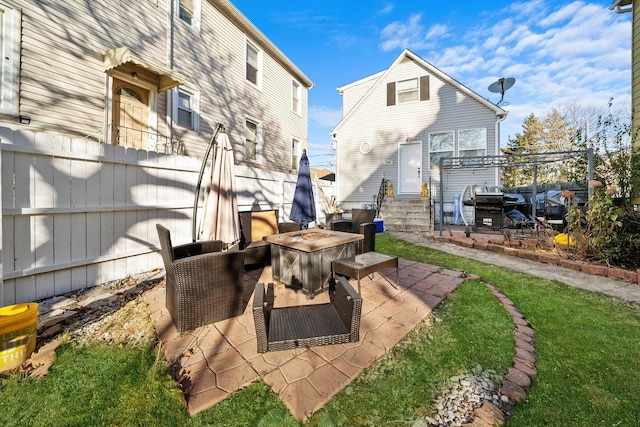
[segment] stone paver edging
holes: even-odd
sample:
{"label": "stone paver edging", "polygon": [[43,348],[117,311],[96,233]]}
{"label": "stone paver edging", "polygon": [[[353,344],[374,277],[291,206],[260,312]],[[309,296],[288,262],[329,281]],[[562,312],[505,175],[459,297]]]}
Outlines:
{"label": "stone paver edging", "polygon": [[433,236],[435,239],[467,248],[485,250],[552,265],[556,265],[589,274],[621,280],[634,284],[640,284],[640,273],[602,264],[597,264],[576,260],[569,259],[559,255],[543,252],[537,252],[527,248],[519,241],[506,245],[491,241],[477,241],[473,237],[451,236],[445,236],[441,238]]}
{"label": "stone paver edging", "polygon": [[[514,336],[515,354],[512,360],[512,364],[503,379],[499,390],[500,394],[508,397],[509,401],[517,404],[523,401],[537,374],[537,358],[535,346],[535,332],[532,326],[526,319],[512,301],[493,285],[488,283],[484,282],[487,287],[499,301],[511,317],[514,324]],[[485,402],[482,406],[474,411],[473,421],[463,425],[470,426],[503,425],[506,415],[501,409],[489,402]]]}

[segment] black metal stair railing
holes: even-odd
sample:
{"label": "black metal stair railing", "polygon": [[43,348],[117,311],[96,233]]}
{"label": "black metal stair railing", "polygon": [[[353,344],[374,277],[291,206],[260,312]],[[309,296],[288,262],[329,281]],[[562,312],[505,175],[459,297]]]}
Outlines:
{"label": "black metal stair railing", "polygon": [[382,204],[387,194],[388,180],[384,178],[383,178],[377,195],[375,199],[376,211],[376,217],[380,216],[379,215]]}

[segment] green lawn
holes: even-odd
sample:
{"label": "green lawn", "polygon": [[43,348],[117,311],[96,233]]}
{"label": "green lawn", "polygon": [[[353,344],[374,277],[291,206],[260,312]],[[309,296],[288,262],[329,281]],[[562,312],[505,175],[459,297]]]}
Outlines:
{"label": "green lawn", "polygon": [[[386,235],[378,235],[376,243],[378,251],[476,274],[501,289],[519,308],[536,330],[538,357],[538,375],[525,401],[517,406],[507,426],[578,426],[607,425],[630,426],[640,425],[640,363],[640,308],[604,296],[574,289],[560,284],[407,243]],[[67,344],[59,348],[57,359],[46,379],[33,380],[17,375],[0,377],[0,425],[47,426],[137,425],[154,426],[279,426],[298,425],[275,395],[260,381],[194,417],[189,417],[169,369],[159,355],[157,347],[131,348],[100,346],[85,347]],[[480,281],[468,280],[433,313],[442,321],[416,328],[389,354],[374,364],[306,424],[316,426],[410,426],[418,416],[428,413],[446,379],[477,366],[503,372],[509,367],[513,353],[513,338],[510,317]]]}

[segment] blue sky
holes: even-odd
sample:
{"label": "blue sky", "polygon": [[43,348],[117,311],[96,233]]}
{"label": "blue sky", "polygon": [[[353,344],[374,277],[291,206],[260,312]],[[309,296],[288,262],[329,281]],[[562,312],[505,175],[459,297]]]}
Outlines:
{"label": "blue sky", "polygon": [[488,85],[502,77],[514,77],[517,83],[505,94],[507,118],[501,125],[501,146],[522,129],[522,122],[531,112],[542,117],[553,107],[561,107],[573,103],[588,107],[604,108],[612,97],[615,109],[625,108],[630,112],[631,96],[631,13],[619,14],[609,10],[610,0],[580,1],[552,0],[496,1],[368,0],[231,0],[233,4],[290,58],[315,83],[309,94],[309,112],[308,153],[312,167],[334,169],[330,132],[341,119],[342,100],[337,88],[388,68],[406,47],[477,93],[493,102],[500,101],[500,94],[488,92]]}

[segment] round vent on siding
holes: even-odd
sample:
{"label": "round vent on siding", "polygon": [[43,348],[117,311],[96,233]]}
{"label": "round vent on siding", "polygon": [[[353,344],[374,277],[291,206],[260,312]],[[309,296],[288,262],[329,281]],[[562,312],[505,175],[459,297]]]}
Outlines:
{"label": "round vent on siding", "polygon": [[366,142],[362,142],[364,143],[361,143],[359,150],[362,154],[367,154],[371,151],[372,147],[370,143]]}

